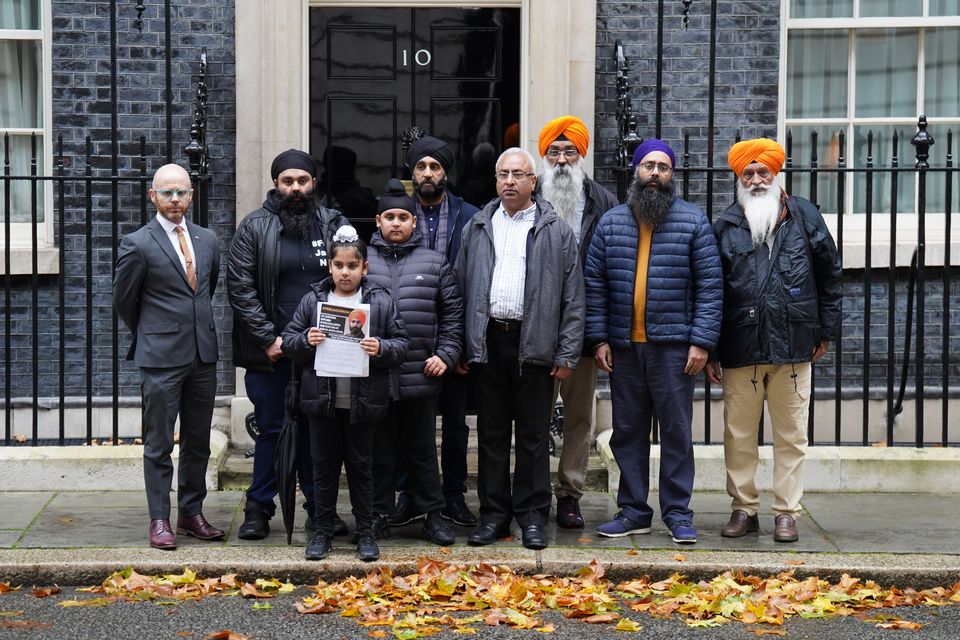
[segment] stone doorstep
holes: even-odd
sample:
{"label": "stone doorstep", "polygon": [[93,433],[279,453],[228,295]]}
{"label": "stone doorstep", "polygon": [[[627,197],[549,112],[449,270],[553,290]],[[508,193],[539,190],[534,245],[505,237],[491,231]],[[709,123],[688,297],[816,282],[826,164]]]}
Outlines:
{"label": "stone doorstep", "polygon": [[[63,491],[144,490],[142,458],[143,445],[118,445],[120,446],[0,447],[0,488],[6,491]],[[207,490],[218,490],[220,470],[229,452],[227,434],[212,429],[210,441],[211,452],[206,473]],[[179,445],[175,445],[173,454],[174,466],[173,487],[177,484],[177,462],[179,455]]]}
{"label": "stone doorstep", "polygon": [[[890,447],[816,446],[808,448],[804,469],[804,490],[812,492],[859,493],[928,493],[932,491],[947,494],[960,494],[960,474],[956,473],[960,460],[960,448],[938,448]],[[694,445],[696,468],[695,491],[726,491],[726,480],[723,445]],[[615,494],[619,485],[620,472],[609,445],[612,430],[598,434],[596,444],[601,459],[608,471],[608,491]],[[771,446],[759,447],[759,463],[757,475],[757,486],[760,491],[772,491],[773,461],[773,450]],[[655,487],[659,473],[659,445],[651,445],[650,485]]]}

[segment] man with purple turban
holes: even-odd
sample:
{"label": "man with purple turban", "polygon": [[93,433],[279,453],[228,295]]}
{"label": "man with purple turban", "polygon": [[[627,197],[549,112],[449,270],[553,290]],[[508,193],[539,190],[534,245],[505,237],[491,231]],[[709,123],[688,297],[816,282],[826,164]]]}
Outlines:
{"label": "man with purple turban", "polygon": [[772,426],[774,464],[773,481],[774,541],[791,542],[798,540],[796,518],[800,510],[812,366],[840,334],[842,270],[835,244],[816,205],[804,199],[787,195],[774,181],[785,160],[784,149],[773,140],[762,138],[735,143],[728,154],[729,165],[737,176],[736,199],[712,224],[719,243],[724,279],[724,313],[718,352],[707,366],[706,375],[713,383],[722,384],[724,404],[724,448],[728,492],[732,499],[732,515],[720,534],[734,539],[759,530],[759,495],[754,481],[758,460],[757,432],[765,399]]}
{"label": "man with purple turban", "polygon": [[702,370],[719,337],[722,306],[722,272],[715,238],[705,214],[696,206],[675,196],[672,178],[676,157],[669,144],[653,138],[641,144],[633,155],[634,178],[626,204],[611,209],[601,219],[590,243],[585,270],[587,320],[585,341],[592,346],[597,367],[609,373],[613,414],[613,433],[610,444],[621,473],[617,502],[619,510],[612,520],[596,528],[597,533],[608,538],[650,533],[653,511],[648,504],[651,426],[653,413],[658,417],[661,449],[659,491],[660,513],[675,543],[692,544],[698,540],[689,503],[693,489],[694,463],[691,428],[693,407],[694,377]]}

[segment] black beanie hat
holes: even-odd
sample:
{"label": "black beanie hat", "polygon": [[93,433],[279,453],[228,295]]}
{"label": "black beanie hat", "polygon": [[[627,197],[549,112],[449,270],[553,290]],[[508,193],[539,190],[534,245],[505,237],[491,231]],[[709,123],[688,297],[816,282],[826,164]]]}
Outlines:
{"label": "black beanie hat", "polygon": [[453,166],[455,160],[454,153],[446,143],[432,136],[426,136],[413,143],[410,147],[406,156],[406,163],[411,172],[419,160],[426,156],[432,157],[438,161],[443,168],[445,173],[449,173]]}
{"label": "black beanie hat", "polygon": [[383,195],[379,197],[377,215],[391,209],[401,209],[410,213],[415,216],[416,212],[414,201],[407,194],[403,184],[399,179],[389,179],[385,186]]}
{"label": "black beanie hat", "polygon": [[271,179],[276,180],[281,173],[288,169],[301,169],[306,171],[315,178],[317,173],[317,166],[313,157],[306,152],[291,148],[277,155],[273,161],[271,167]]}

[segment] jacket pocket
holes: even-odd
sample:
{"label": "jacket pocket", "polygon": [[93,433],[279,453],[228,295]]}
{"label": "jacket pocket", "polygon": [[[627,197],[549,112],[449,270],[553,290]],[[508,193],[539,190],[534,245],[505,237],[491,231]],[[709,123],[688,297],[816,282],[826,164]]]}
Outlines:
{"label": "jacket pocket", "polygon": [[145,334],[160,334],[177,333],[179,330],[179,323],[174,321],[175,322],[153,323],[144,323],[142,326]]}
{"label": "jacket pocket", "polygon": [[755,306],[744,306],[724,310],[723,323],[719,347],[722,362],[729,366],[738,366],[743,362],[755,361],[762,356],[759,328],[760,307]]}
{"label": "jacket pocket", "polygon": [[787,316],[790,338],[790,353],[793,359],[808,360],[812,359],[812,353],[818,342],[818,332],[817,301],[812,299],[806,299],[793,302],[787,302]]}

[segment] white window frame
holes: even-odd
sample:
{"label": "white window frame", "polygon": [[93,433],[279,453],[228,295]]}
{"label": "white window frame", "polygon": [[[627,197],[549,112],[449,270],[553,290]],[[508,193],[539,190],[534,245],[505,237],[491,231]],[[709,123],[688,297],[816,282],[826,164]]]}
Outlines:
{"label": "white window frame", "polygon": [[[3,150],[3,135],[8,132],[11,137],[22,136],[28,140],[32,133],[42,140],[43,153],[38,159],[38,175],[51,176],[53,163],[52,114],[52,37],[51,0],[40,0],[41,28],[37,30],[0,29],[0,40],[31,40],[41,42],[42,88],[43,95],[42,106],[43,120],[41,128],[3,128],[0,123],[0,172],[2,174]],[[51,181],[43,181],[39,194],[42,199],[44,218],[37,226],[38,270],[39,274],[56,274],[59,270],[59,253],[54,244],[54,227],[53,190]],[[28,222],[11,222],[11,274],[28,274],[32,272],[32,225]],[[3,254],[6,246],[5,225],[0,220],[0,275],[4,275],[5,263]],[[29,171],[29,166],[11,166],[11,174],[26,175]],[[2,201],[0,203],[0,214],[4,214]]]}
{"label": "white window frame", "polygon": [[[848,166],[853,162],[854,127],[858,125],[899,125],[903,127],[906,139],[902,147],[901,166],[912,168],[915,156],[909,141],[915,129],[919,115],[926,115],[931,129],[943,131],[945,127],[952,127],[955,133],[960,133],[960,117],[933,117],[923,113],[925,70],[925,29],[944,27],[960,27],[960,16],[929,16],[929,0],[923,0],[921,16],[895,17],[858,17],[860,0],[852,0],[854,17],[832,18],[789,18],[791,0],[781,3],[778,120],[778,140],[785,141],[787,129],[800,126],[843,128],[847,142],[846,154]],[[912,117],[855,118],[855,92],[856,32],[868,29],[886,29],[891,28],[915,28],[919,29],[916,115]],[[847,86],[847,114],[841,118],[786,118],[788,36],[790,31],[843,29],[853,33],[853,44],[849,50]],[[865,267],[866,217],[862,211],[854,211],[854,182],[848,179],[845,196],[844,219],[844,267],[861,268]],[[918,239],[917,190],[915,183],[913,212],[897,214],[896,266],[908,266]],[[925,264],[935,266],[944,264],[945,215],[941,212],[925,214]],[[871,265],[875,267],[889,267],[890,214],[874,212],[872,219],[873,223]],[[960,212],[952,211],[951,264],[960,264]],[[838,215],[824,214],[828,226],[836,233]],[[946,145],[945,135],[934,138],[937,144]],[[890,159],[881,155],[878,166],[884,166]],[[807,159],[797,158],[797,164],[804,167]]]}

